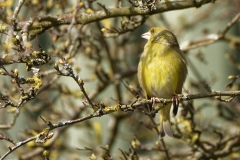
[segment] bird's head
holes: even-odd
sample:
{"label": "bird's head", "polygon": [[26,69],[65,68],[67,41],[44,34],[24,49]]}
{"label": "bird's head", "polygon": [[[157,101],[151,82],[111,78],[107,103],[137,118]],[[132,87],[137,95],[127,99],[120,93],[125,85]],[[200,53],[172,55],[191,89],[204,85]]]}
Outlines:
{"label": "bird's head", "polygon": [[154,27],[149,30],[149,32],[147,32],[143,34],[142,33],[142,38],[144,38],[148,40],[148,44],[149,42],[152,43],[157,43],[169,45],[174,45],[178,46],[178,42],[174,34],[168,30],[163,28],[158,27]]}

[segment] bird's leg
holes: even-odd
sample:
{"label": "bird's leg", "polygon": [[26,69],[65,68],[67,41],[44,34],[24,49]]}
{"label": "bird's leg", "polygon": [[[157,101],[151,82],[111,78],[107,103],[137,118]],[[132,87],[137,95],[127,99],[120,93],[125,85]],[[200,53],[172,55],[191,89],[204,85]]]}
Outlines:
{"label": "bird's leg", "polygon": [[174,116],[176,116],[178,111],[179,102],[178,95],[176,94],[174,94],[172,98],[173,104],[173,112]]}
{"label": "bird's leg", "polygon": [[152,111],[155,106],[156,97],[151,97],[152,104],[151,109]]}
{"label": "bird's leg", "polygon": [[149,107],[149,112],[152,118],[154,118],[156,114],[156,111],[154,110],[155,106],[156,97],[151,97],[151,99],[152,105],[148,105]]}
{"label": "bird's leg", "polygon": [[[150,110],[150,112],[152,112],[155,106],[155,101],[156,97],[151,97],[151,99],[150,99],[152,103],[152,106],[148,105],[150,106],[148,107]],[[147,95],[146,91],[145,94],[146,99],[149,99],[150,97],[151,96]],[[155,116],[154,114],[153,117]]]}

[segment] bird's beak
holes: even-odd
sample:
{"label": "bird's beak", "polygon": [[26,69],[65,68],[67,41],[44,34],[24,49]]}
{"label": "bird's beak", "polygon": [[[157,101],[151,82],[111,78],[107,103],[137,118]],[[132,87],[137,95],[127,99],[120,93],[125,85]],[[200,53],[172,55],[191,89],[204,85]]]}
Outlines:
{"label": "bird's beak", "polygon": [[147,32],[143,34],[142,33],[141,37],[147,39],[147,40],[150,39],[150,35],[151,36],[150,32]]}

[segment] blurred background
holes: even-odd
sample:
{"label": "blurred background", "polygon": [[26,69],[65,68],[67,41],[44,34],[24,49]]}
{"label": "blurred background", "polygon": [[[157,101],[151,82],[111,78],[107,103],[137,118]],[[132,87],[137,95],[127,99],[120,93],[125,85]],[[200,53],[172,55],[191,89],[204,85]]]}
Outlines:
{"label": "blurred background", "polygon": [[[189,73],[183,89],[183,94],[209,93],[209,91],[239,91],[239,45],[240,41],[239,32],[239,20],[234,24],[222,39],[207,43],[212,39],[223,32],[228,24],[240,11],[240,2],[236,0],[218,1],[200,6],[182,10],[174,9],[180,1],[176,0],[149,1],[117,0],[113,1],[101,0],[63,0],[59,1],[47,0],[25,0],[17,17],[17,23],[32,20],[34,25],[42,22],[39,17],[47,16],[46,23],[51,20],[51,16],[60,18],[67,14],[70,18],[70,24],[62,25],[54,25],[48,29],[43,28],[35,29],[30,27],[28,34],[28,40],[30,51],[42,51],[37,58],[30,55],[22,57],[23,51],[26,46],[22,32],[16,29],[11,32],[11,26],[1,19],[1,40],[0,55],[5,62],[0,65],[1,72],[0,81],[1,107],[8,102],[13,104],[5,108],[0,108],[0,134],[16,142],[23,141],[38,134],[48,127],[40,117],[54,124],[85,117],[97,111],[101,107],[112,107],[118,104],[131,104],[144,94],[137,81],[137,66],[146,41],[140,36],[152,27],[158,26],[169,29],[175,34],[188,62]],[[159,115],[152,117],[145,113],[149,111],[147,106],[142,106],[132,111],[117,111],[98,117],[93,117],[81,122],[55,129],[51,131],[54,135],[43,144],[32,141],[20,147],[5,159],[112,159],[151,159],[155,160],[164,159],[240,159],[239,125],[240,119],[239,97],[233,97],[233,101],[227,102],[230,97],[219,97],[223,100],[218,100],[213,97],[181,102],[177,117],[171,116],[171,121],[174,132],[175,138],[171,139],[166,137],[163,141],[159,141],[156,127],[159,123]],[[120,16],[93,21],[84,25],[76,23],[76,17],[87,14],[97,15],[109,8],[117,10],[122,7],[132,7],[144,11],[149,9],[153,11],[149,14]],[[0,1],[1,11],[4,16],[11,16],[19,2],[11,1]],[[95,107],[91,107],[75,79],[68,74],[71,69],[84,83],[85,90]],[[4,155],[14,144],[4,138],[0,143],[0,156]],[[40,69],[38,76],[42,84],[39,88],[35,87],[40,83],[35,79],[31,83],[27,78],[36,78],[36,73],[27,70],[28,66]],[[52,59],[43,62],[39,66],[43,50]],[[36,94],[31,98],[30,93],[31,87]],[[27,82],[19,82],[20,88],[17,82],[21,77]],[[27,63],[24,58],[36,62],[31,64]],[[26,94],[28,98],[20,104]],[[44,151],[49,152],[47,156],[42,155]],[[166,9],[170,9],[166,12],[159,12]],[[17,71],[18,77],[13,78]],[[19,105],[19,110],[14,109]],[[157,11],[154,13],[154,5]],[[5,30],[3,26],[8,26]]]}

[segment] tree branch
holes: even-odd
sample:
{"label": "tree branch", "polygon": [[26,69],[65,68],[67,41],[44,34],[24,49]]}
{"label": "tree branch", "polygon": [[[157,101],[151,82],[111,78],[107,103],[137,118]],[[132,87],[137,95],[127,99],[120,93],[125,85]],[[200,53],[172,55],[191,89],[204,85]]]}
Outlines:
{"label": "tree branch", "polygon": [[[213,0],[202,0],[200,3],[196,4],[194,0],[186,0],[184,1],[173,1],[163,2],[157,6],[155,10],[150,11],[152,10],[146,9],[144,10],[140,8],[133,7],[113,8],[105,8],[104,10],[93,12],[95,13],[82,13],[77,15],[75,24],[80,24],[84,25],[93,22],[109,18],[125,16],[147,15],[150,15],[162,13],[168,11],[178,10],[183,9],[194,7],[199,7],[202,5],[209,3],[214,2]],[[45,16],[41,17],[38,19],[39,23],[33,23],[33,25],[28,29],[31,30],[43,30],[51,28],[51,27],[65,25],[71,24],[72,18],[72,13],[63,15],[55,16]],[[19,22],[17,28],[17,30],[21,30],[22,26],[23,28],[25,22]]]}

